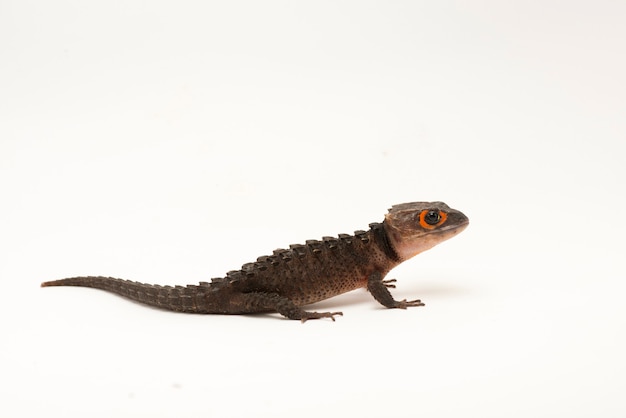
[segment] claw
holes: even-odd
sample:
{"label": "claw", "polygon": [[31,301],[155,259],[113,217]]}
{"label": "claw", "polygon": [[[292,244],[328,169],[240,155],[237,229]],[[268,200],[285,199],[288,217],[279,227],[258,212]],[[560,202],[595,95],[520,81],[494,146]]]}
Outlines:
{"label": "claw", "polygon": [[420,301],[422,300],[414,300],[408,301],[405,299],[397,302],[395,307],[401,309],[405,309],[408,307],[413,307],[424,306],[426,305]]}
{"label": "claw", "polygon": [[395,284],[391,284],[397,282],[397,280],[395,279],[388,279],[382,281],[383,285],[384,285],[388,288],[396,288],[396,286]]}
{"label": "claw", "polygon": [[314,319],[329,318],[333,321],[335,321],[334,315],[342,316],[344,314],[341,312],[305,312],[301,319],[302,324],[303,323],[310,319]]}

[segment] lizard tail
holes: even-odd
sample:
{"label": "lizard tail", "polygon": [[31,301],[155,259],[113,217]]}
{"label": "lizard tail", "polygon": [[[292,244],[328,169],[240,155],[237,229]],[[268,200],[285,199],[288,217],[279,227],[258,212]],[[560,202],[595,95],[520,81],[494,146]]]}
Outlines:
{"label": "lizard tail", "polygon": [[201,283],[197,286],[161,286],[108,277],[96,276],[83,276],[45,282],[41,283],[41,287],[64,286],[75,286],[95,288],[114,293],[135,301],[151,306],[180,312],[199,313],[207,313],[211,310],[207,305],[207,295],[211,290],[209,283]]}

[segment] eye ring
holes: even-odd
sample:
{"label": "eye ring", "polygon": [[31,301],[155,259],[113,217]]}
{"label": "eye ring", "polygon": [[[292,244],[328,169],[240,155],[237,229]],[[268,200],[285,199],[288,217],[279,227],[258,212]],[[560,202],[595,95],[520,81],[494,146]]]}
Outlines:
{"label": "eye ring", "polygon": [[421,227],[425,229],[431,230],[439,226],[445,222],[447,218],[447,214],[445,212],[431,209],[425,209],[420,213],[419,218],[419,222]]}

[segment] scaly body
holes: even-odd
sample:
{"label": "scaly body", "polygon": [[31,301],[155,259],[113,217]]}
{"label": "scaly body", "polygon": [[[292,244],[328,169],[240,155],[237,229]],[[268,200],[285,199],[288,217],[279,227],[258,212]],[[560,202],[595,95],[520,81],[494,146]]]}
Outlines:
{"label": "scaly body", "polygon": [[369,231],[356,231],[354,235],[341,234],[337,237],[324,237],[321,241],[311,240],[302,245],[291,245],[289,249],[277,249],[272,255],[259,257],[256,262],[246,264],[239,270],[231,271],[223,278],[188,286],[159,286],[106,277],[92,276],[71,278],[41,283],[42,287],[55,286],[81,286],[103,289],[152,306],[182,312],[213,314],[243,314],[265,312],[277,312],[290,319],[307,320],[342,315],[341,312],[308,312],[301,307],[359,288],[367,288],[377,301],[389,308],[403,308],[423,305],[420,300],[396,301],[389,292],[396,280],[384,280],[385,275],[394,267],[411,257],[461,232],[469,223],[467,216],[441,202],[414,202],[393,206],[382,223],[371,223]]}

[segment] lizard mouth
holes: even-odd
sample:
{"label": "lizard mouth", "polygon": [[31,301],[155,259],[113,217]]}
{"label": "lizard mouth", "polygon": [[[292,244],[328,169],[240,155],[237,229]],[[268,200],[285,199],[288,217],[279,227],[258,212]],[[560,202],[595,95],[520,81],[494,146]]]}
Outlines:
{"label": "lizard mouth", "polygon": [[455,233],[463,231],[469,224],[469,219],[463,215],[463,219],[460,219],[454,223],[448,224],[450,225],[445,225],[436,230],[432,231],[433,232],[437,233],[438,232],[444,233],[452,231],[456,232]]}
{"label": "lizard mouth", "polygon": [[463,222],[458,224],[453,225],[445,226],[437,230],[432,231],[433,235],[438,235],[442,237],[441,241],[446,240],[458,234],[467,228],[469,224],[469,220],[468,219]]}
{"label": "lizard mouth", "polygon": [[453,223],[449,225],[444,225],[436,229],[428,231],[422,231],[424,232],[421,239],[428,241],[432,240],[436,241],[433,246],[454,236],[466,229],[469,224],[469,220],[466,218],[459,222]]}

